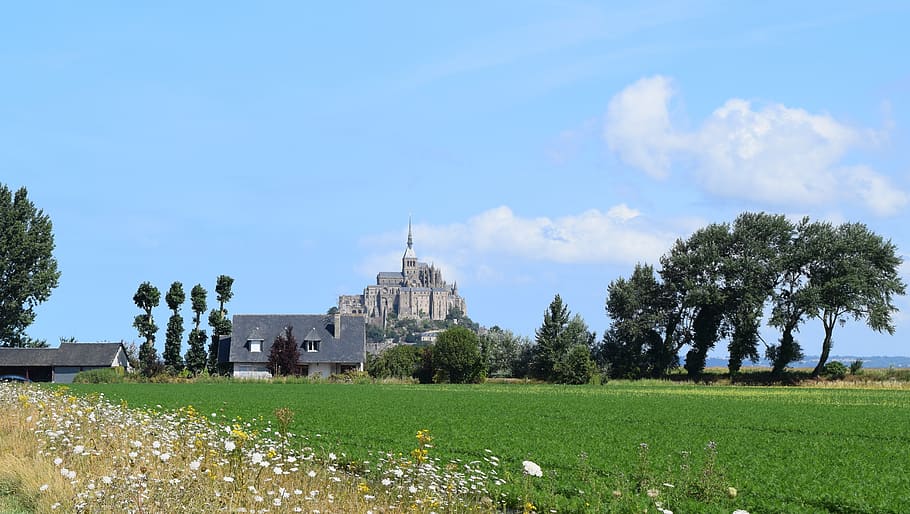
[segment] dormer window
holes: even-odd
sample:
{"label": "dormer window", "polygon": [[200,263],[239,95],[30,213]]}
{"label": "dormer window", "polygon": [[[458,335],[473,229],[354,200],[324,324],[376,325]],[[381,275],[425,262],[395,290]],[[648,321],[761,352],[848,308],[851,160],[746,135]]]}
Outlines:
{"label": "dormer window", "polygon": [[307,352],[318,352],[319,350],[321,340],[315,327],[310,330],[310,331],[304,339],[303,344],[300,346]]}
{"label": "dormer window", "polygon": [[259,339],[251,339],[247,341],[247,344],[250,352],[254,353],[258,353],[262,351],[262,346],[263,340]]}

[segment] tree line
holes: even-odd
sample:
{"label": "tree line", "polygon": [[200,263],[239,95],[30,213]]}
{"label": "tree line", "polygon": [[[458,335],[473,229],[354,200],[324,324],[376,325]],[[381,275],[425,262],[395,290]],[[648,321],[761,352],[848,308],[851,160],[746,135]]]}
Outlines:
{"label": "tree line", "polygon": [[[175,374],[185,371],[194,375],[204,372],[211,374],[219,373],[218,360],[218,346],[221,336],[230,335],[232,327],[225,304],[233,298],[232,288],[234,279],[226,275],[219,275],[216,280],[215,292],[219,308],[209,311],[208,322],[212,329],[212,338],[208,339],[205,329],[200,328],[201,318],[207,307],[207,290],[199,283],[192,288],[190,295],[191,308],[194,314],[192,321],[194,326],[189,334],[187,351],[184,357],[180,356],[184,329],[183,319],[179,312],[186,299],[182,283],[178,281],[173,282],[165,296],[165,301],[171,313],[166,330],[163,360],[159,358],[155,345],[156,335],[159,329],[155,323],[152,310],[160,304],[160,291],[148,281],[141,283],[133,297],[134,304],[144,312],[134,317],[133,325],[144,340],[138,351],[138,368],[143,374],[150,376],[163,372]],[[207,339],[209,343],[206,350]]]}
{"label": "tree line", "polygon": [[[697,379],[703,374],[708,353],[724,340],[727,344],[729,373],[738,373],[746,360],[757,362],[762,355],[772,363],[772,376],[780,376],[790,364],[803,358],[803,347],[796,337],[800,327],[811,320],[820,322],[824,331],[819,360],[812,375],[820,375],[832,351],[834,328],[851,320],[862,321],[875,331],[893,333],[894,298],[907,292],[898,272],[902,261],[894,245],[860,223],[835,224],[806,218],[794,223],[782,215],[749,212],[739,215],[733,223],[714,223],[698,230],[686,239],[679,239],[660,260],[660,269],[640,262],[629,277],[620,277],[608,285],[605,310],[611,324],[599,342],[579,315],[572,315],[558,293],[547,309],[533,341],[496,327],[480,333],[476,341],[479,357],[477,377],[493,376],[526,377],[558,383],[582,383],[609,378],[664,377],[682,364],[689,377]],[[435,347],[397,346],[368,361],[368,370],[376,377],[413,377],[425,382],[440,378],[432,364]],[[759,333],[763,323],[780,331],[777,341],[765,341]],[[681,364],[679,354],[685,349],[685,358]]]}

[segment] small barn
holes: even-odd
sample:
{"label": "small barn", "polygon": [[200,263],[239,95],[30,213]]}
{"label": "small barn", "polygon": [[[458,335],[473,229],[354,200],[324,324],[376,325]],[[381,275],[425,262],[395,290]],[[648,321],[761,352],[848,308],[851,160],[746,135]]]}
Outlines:
{"label": "small barn", "polygon": [[116,367],[121,367],[125,370],[130,369],[125,348],[123,343],[98,342],[61,343],[58,348],[0,348],[0,375],[20,375],[37,382],[71,383],[78,372],[94,369]]}

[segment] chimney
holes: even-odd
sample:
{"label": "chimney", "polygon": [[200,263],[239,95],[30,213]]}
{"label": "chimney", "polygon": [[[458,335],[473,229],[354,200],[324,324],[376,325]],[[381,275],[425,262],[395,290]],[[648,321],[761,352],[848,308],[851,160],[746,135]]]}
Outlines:
{"label": "chimney", "polygon": [[339,340],[341,332],[341,314],[337,312],[334,316],[334,332],[333,337]]}

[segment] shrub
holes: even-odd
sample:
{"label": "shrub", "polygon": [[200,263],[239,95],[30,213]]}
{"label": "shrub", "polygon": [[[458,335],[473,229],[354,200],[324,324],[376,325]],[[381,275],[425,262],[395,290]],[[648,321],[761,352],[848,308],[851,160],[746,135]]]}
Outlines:
{"label": "shrub", "polygon": [[833,361],[826,364],[823,369],[823,375],[833,380],[840,380],[846,377],[848,371],[846,366],[842,363],[838,361]]}
{"label": "shrub", "polygon": [[578,344],[571,347],[565,356],[558,361],[554,367],[555,376],[556,382],[567,384],[585,384],[590,383],[597,371],[597,367],[590,355],[590,351],[586,345]]}
{"label": "shrub", "polygon": [[104,368],[82,371],[76,374],[72,383],[95,384],[120,383],[124,382],[124,373],[123,368],[117,367],[112,367],[108,368]]}
{"label": "shrub", "polygon": [[863,361],[859,359],[852,361],[849,367],[849,371],[851,375],[855,375],[861,373],[863,365]]}

